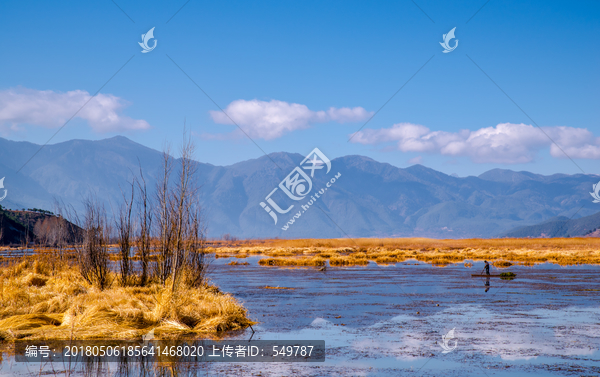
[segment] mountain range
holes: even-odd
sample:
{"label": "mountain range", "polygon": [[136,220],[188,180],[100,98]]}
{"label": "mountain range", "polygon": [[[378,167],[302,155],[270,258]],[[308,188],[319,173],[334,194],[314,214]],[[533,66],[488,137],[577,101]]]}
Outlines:
{"label": "mountain range", "polygon": [[595,214],[575,219],[568,218],[564,216],[556,217],[535,225],[519,227],[509,231],[501,235],[502,237],[519,238],[526,238],[524,237],[537,238],[564,237],[600,237],[600,212]]}
{"label": "mountain range", "polygon": [[[322,163],[304,187],[297,185],[299,181],[288,180],[288,187],[299,192],[306,191],[312,182],[311,192],[300,200],[295,201],[284,195],[285,190],[279,184],[304,161],[305,155],[280,152],[226,166],[218,166],[200,162],[196,163],[200,200],[203,206],[210,237],[219,237],[225,234],[241,238],[430,237],[437,238],[459,238],[507,236],[516,228],[534,225],[562,216],[575,219],[594,214],[600,210],[600,205],[593,203],[589,193],[599,177],[595,175],[576,174],[556,174],[548,176],[495,168],[478,176],[458,177],[448,175],[420,165],[400,168],[362,156],[353,155],[332,159],[327,169]],[[0,138],[0,177],[5,176],[4,185],[8,195],[1,203],[4,207],[16,209],[35,207],[54,211],[55,199],[70,204],[80,213],[84,198],[92,192],[103,202],[108,210],[116,208],[129,188],[129,181],[142,170],[149,188],[154,188],[161,171],[162,153],[134,142],[122,136],[97,141],[75,140],[44,146]],[[293,206],[286,214],[276,213],[266,198],[275,189],[272,200],[283,209]],[[277,214],[276,223],[264,207]],[[311,170],[297,169],[309,174]],[[199,152],[196,159],[203,160]]]}

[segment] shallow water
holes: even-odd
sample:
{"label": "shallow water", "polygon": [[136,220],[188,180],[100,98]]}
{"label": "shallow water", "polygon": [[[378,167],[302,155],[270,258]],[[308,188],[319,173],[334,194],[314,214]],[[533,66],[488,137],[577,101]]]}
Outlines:
{"label": "shallow water", "polygon": [[[230,292],[244,304],[253,320],[258,322],[252,339],[281,340],[320,339],[326,340],[327,358],[324,363],[241,363],[237,364],[223,363],[199,366],[181,365],[180,375],[251,375],[272,376],[293,375],[328,376],[378,376],[401,375],[430,376],[583,376],[600,375],[600,266],[583,265],[564,267],[543,263],[533,267],[515,266],[502,270],[517,273],[517,280],[490,279],[487,287],[485,278],[471,278],[469,274],[481,272],[482,262],[468,269],[461,264],[437,267],[413,261],[387,266],[370,265],[365,267],[328,268],[324,273],[312,268],[261,267],[256,263],[261,257],[238,259],[251,265],[227,266],[232,259],[216,259],[212,279],[223,291]],[[0,368],[0,375],[38,375],[40,364],[17,363],[5,356]],[[442,353],[442,336],[454,327],[456,346],[450,353]],[[101,374],[123,374],[118,364],[104,364]],[[248,330],[231,337],[247,339],[253,334]],[[76,376],[92,372],[80,366]],[[266,285],[295,289],[263,289]],[[51,366],[43,366],[43,370],[50,371]]]}
{"label": "shallow water", "polygon": [[10,249],[6,250],[0,250],[0,259],[5,258],[20,258],[24,256],[30,256],[35,254],[35,251],[32,249],[23,249],[13,250]]}

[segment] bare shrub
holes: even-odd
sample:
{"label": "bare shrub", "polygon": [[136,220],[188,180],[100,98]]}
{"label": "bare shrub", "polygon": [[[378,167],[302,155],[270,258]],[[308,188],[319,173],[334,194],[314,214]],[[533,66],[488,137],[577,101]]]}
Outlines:
{"label": "bare shrub", "polygon": [[185,282],[187,286],[194,287],[198,287],[204,284],[209,270],[209,263],[208,254],[206,250],[206,226],[202,216],[201,207],[197,204],[195,204],[192,212],[191,223],[189,227],[188,241],[188,251],[185,255],[184,267],[186,268]]}
{"label": "bare shrub", "polygon": [[225,241],[238,241],[238,238],[229,234],[230,233],[227,233],[222,235],[222,239]]}
{"label": "bare shrub", "polygon": [[150,210],[150,206],[146,184],[140,164],[140,179],[136,182],[138,183],[139,199],[138,205],[139,231],[135,241],[138,255],[139,255],[141,264],[141,273],[139,281],[140,286],[145,286],[148,280],[148,267],[151,248],[152,210]]}
{"label": "bare shrub", "polygon": [[84,202],[84,220],[82,226],[84,235],[83,240],[83,244],[76,247],[79,269],[82,276],[88,283],[95,285],[102,290],[110,286],[111,282],[111,277],[109,265],[109,242],[111,230],[104,206],[98,202],[97,198],[90,196]]}
{"label": "bare shrub", "polygon": [[120,262],[120,272],[121,286],[129,286],[131,269],[130,256],[132,245],[132,211],[134,199],[134,187],[135,182],[131,181],[131,197],[128,199],[123,193],[123,202],[119,208],[118,217],[115,222],[117,233],[117,242],[119,246]]}
{"label": "bare shrub", "polygon": [[166,146],[163,155],[163,165],[161,175],[157,183],[156,191],[157,209],[156,223],[158,230],[159,242],[156,268],[155,273],[160,283],[164,285],[171,273],[172,263],[172,225],[171,216],[172,214],[169,182],[172,169],[172,159],[169,153],[171,151]]}
{"label": "bare shrub", "polygon": [[208,265],[205,249],[206,237],[205,227],[202,215],[202,209],[199,204],[197,181],[197,164],[193,159],[195,148],[190,136],[184,132],[184,137],[180,152],[180,157],[177,161],[177,180],[171,185],[170,178],[174,163],[167,147],[163,153],[163,167],[161,176],[157,185],[157,204],[156,222],[159,235],[156,275],[163,286],[170,280],[173,292],[182,282],[188,286],[199,286],[205,283]]}

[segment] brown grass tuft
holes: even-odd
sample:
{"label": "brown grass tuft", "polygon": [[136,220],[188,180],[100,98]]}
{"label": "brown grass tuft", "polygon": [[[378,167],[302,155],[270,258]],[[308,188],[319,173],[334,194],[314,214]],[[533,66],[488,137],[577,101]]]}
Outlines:
{"label": "brown grass tuft", "polygon": [[368,265],[369,263],[368,259],[362,254],[357,255],[345,256],[336,257],[329,258],[329,264],[332,266],[345,266],[364,265]]}
{"label": "brown grass tuft", "polygon": [[65,265],[48,276],[41,274],[50,272],[42,262],[37,263],[26,260],[16,266],[0,268],[0,340],[23,339],[84,339],[102,338],[123,339],[139,338],[154,328],[157,338],[172,338],[184,335],[215,333],[221,331],[242,329],[254,324],[247,317],[246,311],[232,296],[223,293],[213,286],[175,290],[156,284],[145,287],[112,287],[102,291],[86,283],[76,269]]}
{"label": "brown grass tuft", "polygon": [[381,256],[374,259],[374,261],[378,264],[392,264],[397,263],[400,261],[396,258],[387,256]]}
{"label": "brown grass tuft", "polygon": [[258,264],[265,266],[321,266],[325,265],[326,259],[318,257],[306,258],[308,257],[295,257],[293,258],[267,258],[259,260]]}
{"label": "brown grass tuft", "polygon": [[513,265],[514,264],[510,262],[505,260],[499,260],[493,262],[493,265],[498,268],[505,268],[509,267]]}
{"label": "brown grass tuft", "polygon": [[41,276],[36,273],[29,273],[28,275],[23,278],[23,283],[29,286],[32,286],[41,287],[45,286],[48,279],[47,277]]}
{"label": "brown grass tuft", "polygon": [[232,261],[227,264],[229,265],[248,265],[251,263],[247,262],[242,262]]}

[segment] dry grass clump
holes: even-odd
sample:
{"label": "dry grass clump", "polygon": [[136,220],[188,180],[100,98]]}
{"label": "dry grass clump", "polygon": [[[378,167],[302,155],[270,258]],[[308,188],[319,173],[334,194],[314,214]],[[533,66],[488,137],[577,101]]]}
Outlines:
{"label": "dry grass clump", "polygon": [[40,275],[37,274],[33,272],[34,273],[30,273],[22,279],[22,283],[28,286],[32,286],[41,287],[45,286],[48,280],[48,278],[44,276]]}
{"label": "dry grass clump", "polygon": [[374,261],[378,264],[394,264],[399,262],[400,261],[396,258],[384,256],[374,259]]}
{"label": "dry grass clump", "polygon": [[294,250],[287,250],[279,248],[279,249],[274,250],[265,252],[262,252],[269,255],[269,256],[278,257],[283,257],[294,256],[297,254],[292,251]]}
{"label": "dry grass clump", "polygon": [[249,263],[247,262],[242,262],[232,261],[227,264],[229,265],[249,265]]}
{"label": "dry grass clump", "polygon": [[158,338],[172,338],[180,336],[209,333],[245,328],[254,323],[247,318],[247,312],[232,296],[222,293],[215,287],[206,285],[198,288],[172,289],[170,285],[151,284],[145,287],[122,287],[114,285],[104,290],[100,290],[88,284],[74,267],[66,265],[49,272],[41,263],[25,260],[19,265],[0,268],[0,340],[25,339],[91,339],[95,338],[136,339],[153,329]]}
{"label": "dry grass clump", "polygon": [[237,255],[238,254],[261,254],[265,248],[263,247],[243,247],[245,248],[224,246],[222,247],[208,247],[204,250],[209,253],[217,253]]}
{"label": "dry grass clump", "polygon": [[508,261],[502,260],[498,260],[493,262],[493,265],[498,268],[505,268],[509,267],[513,265],[514,264]]}
{"label": "dry grass clump", "polygon": [[369,261],[364,254],[355,254],[344,256],[333,257],[329,259],[329,264],[332,266],[345,266],[368,265]]}
{"label": "dry grass clump", "polygon": [[326,259],[318,257],[306,258],[308,257],[295,257],[293,258],[267,258],[259,260],[258,264],[265,266],[321,266],[325,265]]}

